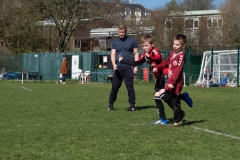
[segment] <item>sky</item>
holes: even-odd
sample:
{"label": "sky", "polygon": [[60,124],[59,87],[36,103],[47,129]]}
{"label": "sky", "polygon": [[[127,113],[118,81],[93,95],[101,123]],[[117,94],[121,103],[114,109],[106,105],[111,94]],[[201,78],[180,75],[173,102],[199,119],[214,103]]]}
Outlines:
{"label": "sky", "polygon": [[[132,0],[132,3],[135,4],[141,4],[146,8],[151,9],[155,9],[161,6],[164,7],[166,6],[164,5],[172,0]],[[219,6],[220,3],[224,2],[224,0],[215,0],[214,3],[216,6]]]}

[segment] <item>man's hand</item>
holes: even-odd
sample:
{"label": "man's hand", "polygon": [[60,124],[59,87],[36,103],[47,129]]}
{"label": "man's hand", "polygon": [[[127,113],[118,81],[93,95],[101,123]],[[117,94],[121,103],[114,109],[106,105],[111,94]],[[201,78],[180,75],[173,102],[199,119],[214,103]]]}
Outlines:
{"label": "man's hand", "polygon": [[123,58],[122,56],[119,56],[119,61],[120,63]]}
{"label": "man's hand", "polygon": [[113,64],[113,68],[114,70],[118,70],[117,65],[115,64]]}
{"label": "man's hand", "polygon": [[134,74],[137,74],[138,70],[138,67],[134,67]]}

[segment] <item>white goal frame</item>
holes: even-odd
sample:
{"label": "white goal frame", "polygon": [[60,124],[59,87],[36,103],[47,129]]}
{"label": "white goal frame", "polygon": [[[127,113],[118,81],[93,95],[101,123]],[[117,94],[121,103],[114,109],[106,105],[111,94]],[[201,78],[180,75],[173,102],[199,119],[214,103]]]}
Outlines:
{"label": "white goal frame", "polygon": [[[236,87],[237,85],[237,81],[236,83],[237,77],[237,69],[238,63],[237,65],[238,50],[219,50],[219,51],[207,51],[203,53],[203,55],[199,77],[195,85],[195,86],[199,86],[203,84],[204,76],[206,69],[209,69],[213,76],[213,83],[219,83],[224,73],[227,72],[229,75],[230,84],[232,87]],[[212,52],[213,52],[213,70],[211,70],[211,64]]]}

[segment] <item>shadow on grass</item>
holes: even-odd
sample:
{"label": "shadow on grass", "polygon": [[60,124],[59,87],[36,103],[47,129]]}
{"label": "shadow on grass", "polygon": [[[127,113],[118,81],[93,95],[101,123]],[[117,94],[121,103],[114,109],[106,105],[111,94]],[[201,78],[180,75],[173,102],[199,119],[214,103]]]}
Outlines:
{"label": "shadow on grass", "polygon": [[138,110],[142,110],[152,108],[156,108],[156,106],[136,106],[137,111]]}
{"label": "shadow on grass", "polygon": [[202,123],[208,120],[204,120],[192,121],[188,121],[184,120],[184,125],[190,125],[198,123]]}
{"label": "shadow on grass", "polygon": [[[183,120],[184,122],[184,126],[189,126],[193,124],[200,123],[202,123],[208,120],[204,120],[192,121]],[[170,118],[168,119],[170,123],[173,122],[173,118]]]}

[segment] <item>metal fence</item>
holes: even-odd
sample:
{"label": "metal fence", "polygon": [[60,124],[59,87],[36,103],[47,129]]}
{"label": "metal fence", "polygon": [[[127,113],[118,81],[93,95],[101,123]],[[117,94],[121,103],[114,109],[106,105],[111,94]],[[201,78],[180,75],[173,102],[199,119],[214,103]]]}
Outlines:
{"label": "metal fence", "polygon": [[17,79],[18,77],[16,73],[21,73],[22,71],[22,55],[16,54],[3,54],[5,55],[0,55],[0,73],[3,73],[5,77],[5,78],[10,79]]}
{"label": "metal fence", "polygon": [[[113,72],[111,65],[110,52],[72,52],[50,53],[25,53],[21,55],[16,54],[6,55],[0,55],[0,72],[5,72],[5,78],[10,79],[18,79],[22,78],[22,72],[23,74],[23,79],[46,80],[58,80],[60,67],[63,57],[67,58],[69,74],[68,73],[68,78],[73,78],[73,69],[74,65],[77,65],[77,68],[83,71],[90,71],[91,81],[104,82],[106,81],[106,75],[111,75]],[[186,73],[186,84],[195,83],[200,72],[202,55],[198,56],[190,55],[191,50],[187,50],[186,55],[186,60],[184,70]],[[142,70],[148,69],[148,79],[149,81],[153,80],[149,65],[145,63],[139,67],[139,71],[136,76],[138,80],[144,80],[144,71]],[[162,56],[165,61],[171,51],[163,50],[161,52]],[[105,68],[102,63],[105,58],[107,59],[106,66]],[[75,64],[76,59],[78,63]],[[143,53],[140,50],[139,53]],[[75,56],[75,59],[72,57]]]}

